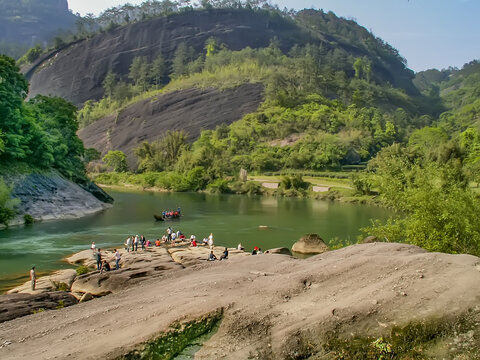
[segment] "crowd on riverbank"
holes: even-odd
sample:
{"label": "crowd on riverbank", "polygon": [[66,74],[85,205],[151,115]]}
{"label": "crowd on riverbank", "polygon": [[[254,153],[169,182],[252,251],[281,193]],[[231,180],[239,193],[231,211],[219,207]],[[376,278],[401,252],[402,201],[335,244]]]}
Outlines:
{"label": "crowd on riverbank", "polygon": [[[205,260],[209,261],[222,260],[228,259],[229,251],[227,247],[224,248],[221,256],[217,257],[213,252],[214,244],[214,238],[213,233],[204,237],[201,241],[197,241],[196,235],[192,234],[187,238],[185,234],[179,229],[175,230],[172,226],[168,226],[161,238],[154,240],[147,239],[143,234],[139,235],[132,235],[128,236],[123,244],[124,250],[128,253],[136,253],[140,251],[148,251],[149,249],[161,247],[206,247],[210,249],[208,256]],[[121,266],[121,255],[118,249],[113,250],[114,254],[112,258],[111,254],[107,257],[106,253],[102,253],[102,249],[97,247],[96,243],[92,241],[91,248],[96,263],[96,267],[101,273],[109,271],[113,269],[118,270]],[[259,247],[255,246],[250,254],[254,255],[263,253]],[[240,251],[246,251],[240,242],[236,249]],[[112,261],[116,265],[110,265]]]}

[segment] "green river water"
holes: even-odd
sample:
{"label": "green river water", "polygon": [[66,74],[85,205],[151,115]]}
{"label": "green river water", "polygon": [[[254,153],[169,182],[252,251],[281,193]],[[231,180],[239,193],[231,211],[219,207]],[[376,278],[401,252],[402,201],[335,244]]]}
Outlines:
{"label": "green river water", "polygon": [[[303,235],[309,233],[318,233],[326,242],[335,237],[354,240],[360,233],[359,229],[370,224],[370,219],[385,219],[389,213],[384,208],[309,199],[262,197],[250,197],[242,195],[212,195],[193,193],[161,193],[109,191],[115,202],[113,207],[101,213],[74,220],[53,221],[0,230],[0,292],[27,280],[30,267],[34,264],[39,275],[70,266],[61,260],[68,255],[89,248],[92,241],[102,248],[121,247],[127,235],[144,234],[148,240],[161,237],[168,225],[172,225],[175,230],[180,230],[188,236],[194,233],[199,240],[213,232],[216,245],[235,247],[240,241],[248,251],[255,246],[265,249],[285,246],[290,247]],[[153,217],[153,213],[160,213],[164,209],[176,209],[178,205],[182,207],[182,219],[165,222],[156,222]],[[269,228],[260,229],[261,225]]]}

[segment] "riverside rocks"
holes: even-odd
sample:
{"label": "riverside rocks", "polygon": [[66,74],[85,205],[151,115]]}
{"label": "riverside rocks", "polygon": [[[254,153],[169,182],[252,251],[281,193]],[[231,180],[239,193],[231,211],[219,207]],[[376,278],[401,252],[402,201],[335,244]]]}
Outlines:
{"label": "riverside rocks", "polygon": [[[80,299],[84,294],[89,293],[94,296],[103,296],[123,290],[146,279],[158,277],[170,272],[181,270],[183,266],[173,261],[165,248],[155,248],[147,251],[132,252],[128,253],[124,249],[120,250],[122,257],[120,270],[113,270],[101,273],[97,270],[77,277],[72,286],[71,291]],[[93,256],[90,249],[67,259],[72,260],[81,261],[83,265],[93,265],[89,258]],[[112,263],[113,252],[102,252],[102,258],[109,259]]]}
{"label": "riverside rocks", "polygon": [[36,294],[50,292],[60,290],[65,291],[70,289],[76,276],[76,271],[73,269],[71,269],[57,271],[50,275],[37,278],[36,283],[35,290],[31,290],[31,282],[30,280],[26,282],[22,285],[14,288],[8,291],[7,290],[7,294],[24,293],[31,294]]}
{"label": "riverside rocks", "polygon": [[44,312],[3,323],[0,329],[0,339],[9,340],[9,345],[0,349],[1,360],[25,358],[45,359],[58,358],[87,359],[93,358],[116,359],[136,351],[140,353],[157,339],[174,330],[181,332],[184,324],[192,323],[221,309],[223,314],[218,330],[195,355],[196,359],[276,359],[313,358],[332,359],[341,353],[346,358],[354,358],[348,347],[356,339],[355,345],[364,345],[365,355],[373,350],[372,343],[381,337],[385,343],[405,345],[409,329],[413,329],[425,358],[468,359],[478,358],[480,346],[480,273],[477,267],[480,259],[473,256],[429,253],[415,246],[389,243],[373,243],[351,246],[301,260],[292,257],[267,254],[252,256],[233,256],[227,261],[208,262],[144,281],[120,292],[55,312]]}
{"label": "riverside rocks", "polygon": [[0,323],[20,317],[52,309],[58,309],[73,305],[77,303],[76,298],[67,292],[60,291],[56,292],[40,293],[35,294],[17,293],[8,294],[0,296]]}
{"label": "riverside rocks", "polygon": [[[21,200],[18,208],[20,216],[13,220],[12,224],[24,223],[23,214],[27,214],[31,216],[36,220],[44,220],[67,219],[78,218],[83,216],[101,211],[111,206],[104,202],[108,200],[113,201],[109,196],[100,189],[96,189],[98,194],[103,193],[102,201],[76,184],[64,178],[57,173],[53,172],[46,174],[34,174],[9,176],[5,176],[6,181],[13,185],[11,197]],[[92,191],[97,186],[90,183],[89,187]]]}
{"label": "riverside rocks", "polygon": [[297,253],[304,254],[321,254],[329,250],[328,247],[320,237],[316,234],[309,234],[304,236],[299,240],[292,246],[292,251]]}

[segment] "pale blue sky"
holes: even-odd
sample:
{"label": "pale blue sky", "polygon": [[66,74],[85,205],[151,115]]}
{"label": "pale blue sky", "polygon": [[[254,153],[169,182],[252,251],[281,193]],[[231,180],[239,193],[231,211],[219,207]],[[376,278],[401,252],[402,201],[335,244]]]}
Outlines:
{"label": "pale blue sky", "polygon": [[[400,54],[406,58],[411,69],[419,71],[431,68],[445,68],[451,66],[461,67],[465,63],[475,59],[480,59],[480,0],[270,0],[281,8],[285,7],[298,9],[313,8],[333,11],[339,16],[356,19],[360,25],[364,26],[399,50]],[[70,9],[83,15],[90,12],[97,14],[109,7],[120,5],[126,2],[121,0],[69,0]],[[131,4],[139,4],[143,0],[130,0]]]}

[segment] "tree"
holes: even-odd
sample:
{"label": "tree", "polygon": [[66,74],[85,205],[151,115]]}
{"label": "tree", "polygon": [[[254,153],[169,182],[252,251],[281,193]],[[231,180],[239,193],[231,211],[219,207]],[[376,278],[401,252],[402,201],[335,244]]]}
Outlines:
{"label": "tree", "polygon": [[136,86],[142,87],[144,92],[146,90],[146,86],[148,82],[149,78],[150,70],[150,65],[148,62],[146,57],[135,57],[132,62],[130,66],[129,78],[133,80]]}
{"label": "tree", "polygon": [[113,95],[115,88],[117,84],[117,78],[116,74],[111,71],[109,71],[106,76],[102,84],[106,95],[107,96],[111,98]]}
{"label": "tree", "polygon": [[379,191],[384,202],[398,211],[399,215],[390,218],[386,224],[376,222],[370,227],[363,230],[367,233],[389,241],[402,241],[420,246],[431,251],[438,251],[450,253],[466,253],[476,255],[480,255],[480,224],[477,219],[480,208],[480,203],[477,196],[458,178],[462,176],[462,169],[457,159],[451,159],[445,163],[427,162],[421,163],[415,156],[402,146],[397,144],[383,150],[379,154],[369,165],[374,174],[372,178],[373,184]]}
{"label": "tree", "polygon": [[172,63],[172,75],[175,77],[179,77],[188,74],[188,69],[187,64],[192,61],[195,53],[192,47],[187,46],[185,42],[182,42],[177,46]]}
{"label": "tree", "polygon": [[160,85],[165,74],[166,66],[164,57],[160,53],[154,60],[152,63],[151,68],[151,75],[155,82],[156,87],[158,90],[159,85]]}
{"label": "tree", "polygon": [[219,46],[216,39],[213,37],[211,37],[207,39],[205,45],[206,53],[206,57],[209,57],[215,55],[218,51],[220,47]]}
{"label": "tree", "polygon": [[15,206],[19,203],[19,199],[11,199],[11,188],[6,185],[2,177],[0,177],[0,224],[8,225],[9,220],[13,219],[16,213],[15,210]]}
{"label": "tree", "polygon": [[126,156],[123,152],[118,150],[114,151],[111,150],[104,156],[102,160],[110,167],[116,172],[124,172],[128,171],[128,165],[126,160]]}

